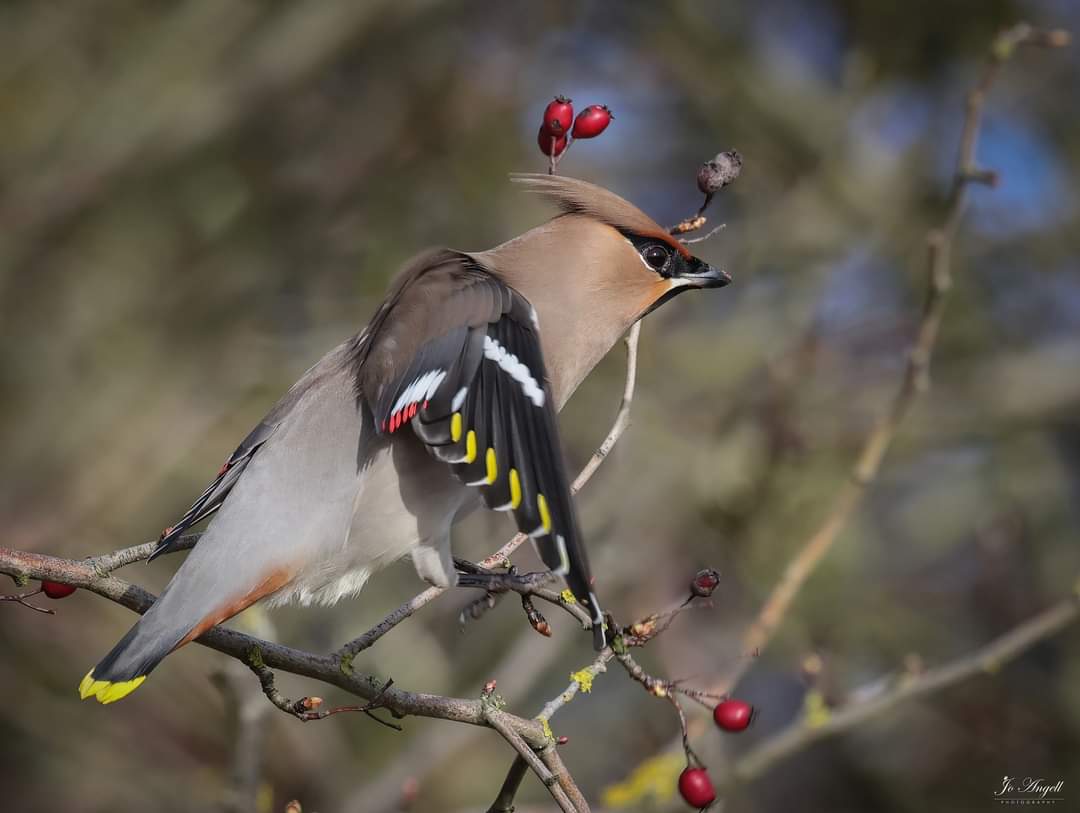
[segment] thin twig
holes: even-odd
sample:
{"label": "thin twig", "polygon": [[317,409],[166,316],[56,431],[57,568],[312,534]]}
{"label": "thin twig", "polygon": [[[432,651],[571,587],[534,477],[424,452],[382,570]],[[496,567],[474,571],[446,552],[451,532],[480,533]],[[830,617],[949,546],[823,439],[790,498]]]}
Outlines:
{"label": "thin twig", "polygon": [[26,599],[42,593],[44,591],[40,588],[29,593],[21,594],[0,595],[0,602],[9,602],[14,603],[43,614],[55,615],[55,610],[37,606],[26,601]]}
{"label": "thin twig", "polygon": [[726,222],[718,225],[701,237],[680,239],[682,243],[686,245],[700,243],[706,241],[721,231],[726,228]]}
{"label": "thin twig", "polygon": [[611,647],[605,647],[596,657],[592,664],[579,672],[574,673],[577,677],[573,679],[564,691],[544,705],[540,712],[536,715],[536,719],[545,722],[550,720],[557,712],[574,699],[583,686],[588,687],[584,691],[591,691],[591,682],[597,675],[606,672],[607,664],[615,657]]}
{"label": "thin twig", "polygon": [[992,674],[1036,644],[1060,632],[1080,618],[1080,596],[1074,595],[1061,601],[971,654],[915,676],[908,675],[900,679],[895,689],[866,701],[856,703],[830,713],[827,720],[812,726],[803,721],[797,722],[747,753],[736,762],[731,771],[729,783],[749,781],[764,774],[778,763],[817,742],[844,732],[905,702],[943,689],[980,674]]}
{"label": "thin twig", "polygon": [[375,709],[383,708],[382,699],[393,684],[393,679],[388,679],[377,695],[367,703],[361,706],[356,705],[342,706],[323,710],[323,698],[306,696],[294,701],[283,695],[276,687],[274,672],[265,665],[260,650],[256,646],[248,653],[246,664],[258,678],[264,694],[273,705],[282,711],[304,722],[320,720],[339,713],[350,712],[358,712],[363,713],[376,722],[397,731],[402,731],[402,727],[378,717],[373,713]]}
{"label": "thin twig", "polygon": [[640,335],[641,322],[637,321],[630,329],[624,340],[627,352],[626,371],[622,397],[613,423],[609,431],[572,484],[571,491],[576,494],[592,477],[614,447],[630,423],[630,412],[636,385],[638,344]]}
{"label": "thin twig", "polygon": [[[528,574],[518,581],[513,573],[507,573],[505,581],[495,582],[486,588],[486,595],[478,600],[479,604],[470,605],[461,615],[471,614],[474,618],[483,613],[483,608],[491,604],[490,598],[509,592],[517,593],[526,601],[537,598],[560,608],[572,617],[586,630],[592,629],[592,618],[570,594],[555,591],[528,580]],[[547,573],[533,575],[548,577]]]}
{"label": "thin twig", "polygon": [[691,610],[712,607],[710,602],[695,601],[697,597],[691,594],[690,599],[685,599],[663,611],[652,614],[620,630],[611,645],[603,649],[589,666],[571,675],[571,682],[563,692],[545,704],[535,719],[546,723],[581,692],[587,693],[591,691],[592,682],[598,675],[607,671],[607,664],[614,658],[624,667],[629,675],[651,691],[657,686],[662,686],[665,690],[660,696],[673,691],[701,700],[710,696],[707,692],[690,689],[682,686],[676,681],[663,681],[648,675],[630,656],[625,648],[643,646],[666,629],[678,614]]}

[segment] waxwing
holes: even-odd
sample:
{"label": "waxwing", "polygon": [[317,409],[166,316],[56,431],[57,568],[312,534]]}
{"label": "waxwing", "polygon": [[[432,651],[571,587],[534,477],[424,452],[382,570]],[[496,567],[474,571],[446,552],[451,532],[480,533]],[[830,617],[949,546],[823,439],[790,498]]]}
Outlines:
{"label": "waxwing", "polygon": [[519,175],[512,180],[558,206],[559,214],[548,222],[486,252],[436,250],[415,259],[400,273],[366,329],[331,351],[307,372],[243,441],[188,512],[163,535],[155,555],[169,551],[191,526],[213,516],[203,535],[157,601],[81,683],[80,694],[109,704],[133,691],[165,656],[258,601],[331,604],[358,593],[373,573],[409,554],[419,575],[434,586],[483,586],[485,575],[456,565],[449,546],[452,523],[478,503],[513,514],[517,527],[532,538],[545,565],[561,577],[594,620],[594,646],[605,646],[604,626],[571,494],[555,415],[582,380],[636,320],[683,290],[725,286],[731,277],[696,258],[652,219],[614,193],[580,180],[546,175]]}

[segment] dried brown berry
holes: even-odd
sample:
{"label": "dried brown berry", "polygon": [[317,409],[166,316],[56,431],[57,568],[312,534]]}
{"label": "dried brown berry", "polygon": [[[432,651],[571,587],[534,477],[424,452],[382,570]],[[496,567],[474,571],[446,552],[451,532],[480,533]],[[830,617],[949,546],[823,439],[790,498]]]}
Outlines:
{"label": "dried brown berry", "polygon": [[733,182],[740,174],[742,163],[742,157],[737,151],[733,150],[719,153],[711,160],[704,163],[699,170],[697,180],[699,190],[707,196],[711,196],[727,185]]}

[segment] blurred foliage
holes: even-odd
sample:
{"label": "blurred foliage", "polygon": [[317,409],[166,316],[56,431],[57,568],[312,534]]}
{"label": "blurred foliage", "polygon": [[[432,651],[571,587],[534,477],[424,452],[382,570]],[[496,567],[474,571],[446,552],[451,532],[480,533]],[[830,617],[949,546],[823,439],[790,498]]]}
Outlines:
{"label": "blurred foliage", "polygon": [[[645,667],[675,677],[710,676],[740,657],[736,636],[841,482],[857,445],[896,383],[923,289],[924,234],[941,211],[960,126],[963,94],[994,31],[1019,19],[1080,30],[1080,7],[1066,0],[870,3],[847,0],[765,0],[755,3],[457,3],[324,0],[47,3],[22,1],[0,5],[0,508],[7,545],[79,557],[150,539],[182,512],[238,441],[311,362],[364,324],[397,266],[428,245],[487,248],[541,221],[545,210],[511,190],[506,173],[545,166],[533,143],[540,110],[554,93],[612,106],[618,118],[603,139],[576,147],[560,170],[608,185],[666,223],[696,207],[695,168],[719,149],[737,147],[746,158],[741,179],[714,202],[712,218],[729,226],[699,251],[736,277],[722,292],[679,298],[646,321],[633,426],[579,501],[606,601],[621,619],[662,607],[703,564],[724,571],[716,612],[690,616],[645,653]],[[1003,175],[1000,189],[978,189],[955,255],[957,281],[934,369],[934,388],[913,413],[866,504],[738,692],[762,710],[751,733],[714,741],[710,760],[738,752],[799,715],[806,691],[797,664],[812,650],[826,663],[819,690],[834,705],[917,656],[932,664],[970,650],[1071,589],[1080,568],[1080,272],[1078,48],[1066,53],[1026,53],[994,89],[979,157]],[[224,669],[223,657],[192,646],[170,658],[139,693],[115,708],[78,703],[77,680],[132,622],[127,611],[79,593],[49,617],[0,607],[0,777],[10,810],[215,810],[230,780],[231,734],[224,695],[207,677]],[[1080,638],[1074,630],[1009,667],[802,754],[731,799],[728,813],[790,809],[904,811],[984,809],[1004,773],[1062,778],[1072,805],[1080,775]],[[276,713],[267,723],[265,776],[275,811],[297,797],[308,811],[388,810],[417,778],[416,810],[470,809],[491,802],[510,757],[498,739],[438,721],[408,720],[402,735],[344,715],[307,727]],[[516,712],[533,713],[590,659],[587,640],[557,617],[554,640],[536,638],[510,602],[461,633],[455,621],[467,595],[449,596],[356,661],[412,689],[475,696],[492,676]],[[552,722],[570,741],[563,755],[593,799],[676,733],[670,709],[613,672]],[[343,607],[274,613],[280,640],[322,651],[358,633],[421,586],[404,564]],[[607,428],[618,398],[623,361],[616,352],[576,394],[561,420],[571,457],[581,463]],[[493,549],[511,530],[501,517],[474,516],[459,532],[459,550],[472,557]],[[178,563],[173,558],[123,574],[158,590]],[[317,690],[285,675],[278,683],[295,696]],[[545,797],[530,779],[524,800]]]}

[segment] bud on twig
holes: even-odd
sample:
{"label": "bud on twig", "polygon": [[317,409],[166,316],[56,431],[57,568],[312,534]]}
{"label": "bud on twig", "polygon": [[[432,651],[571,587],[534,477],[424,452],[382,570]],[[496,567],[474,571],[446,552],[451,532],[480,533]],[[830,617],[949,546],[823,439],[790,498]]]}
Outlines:
{"label": "bud on twig", "polygon": [[546,619],[542,614],[535,606],[530,596],[526,595],[522,595],[522,605],[526,613],[527,618],[530,624],[537,632],[546,637],[551,637],[552,631],[550,626]]}
{"label": "bud on twig", "polygon": [[637,638],[649,638],[656,632],[656,620],[654,616],[634,623],[630,628],[630,633]]}

